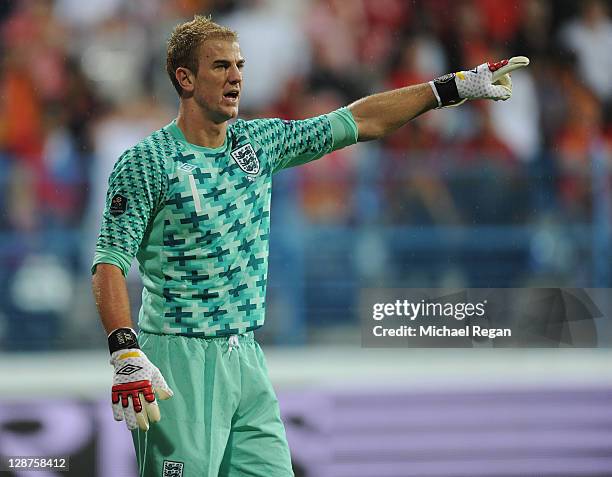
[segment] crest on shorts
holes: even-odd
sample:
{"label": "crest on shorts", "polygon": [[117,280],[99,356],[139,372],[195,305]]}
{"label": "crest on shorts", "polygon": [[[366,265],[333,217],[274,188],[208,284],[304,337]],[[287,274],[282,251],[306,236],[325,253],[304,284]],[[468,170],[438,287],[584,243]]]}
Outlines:
{"label": "crest on shorts", "polygon": [[244,172],[248,174],[255,175],[259,173],[260,169],[260,162],[251,144],[247,144],[231,152],[232,157],[238,165]]}
{"label": "crest on shorts", "polygon": [[164,460],[163,463],[163,472],[162,477],[183,477],[184,463],[176,461]]}

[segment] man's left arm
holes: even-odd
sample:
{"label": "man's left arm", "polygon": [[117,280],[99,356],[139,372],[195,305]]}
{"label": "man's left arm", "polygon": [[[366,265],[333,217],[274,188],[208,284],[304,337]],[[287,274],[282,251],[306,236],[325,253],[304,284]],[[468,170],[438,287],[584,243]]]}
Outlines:
{"label": "man's left arm", "polygon": [[347,106],[351,112],[358,130],[358,141],[366,141],[381,138],[391,133],[419,115],[438,106],[437,100],[429,84],[423,83],[372,95],[361,99]]}
{"label": "man's left arm", "polygon": [[391,133],[419,115],[431,109],[458,105],[469,99],[482,99],[505,100],[511,97],[512,89],[509,71],[529,64],[524,56],[495,63],[484,63],[471,70],[448,74],[426,83],[406,87],[372,95],[361,99],[348,106],[318,117],[295,121],[283,121],[279,119],[266,119],[243,122],[253,140],[266,149],[272,163],[273,172],[313,161],[329,153],[360,141],[379,139]]}

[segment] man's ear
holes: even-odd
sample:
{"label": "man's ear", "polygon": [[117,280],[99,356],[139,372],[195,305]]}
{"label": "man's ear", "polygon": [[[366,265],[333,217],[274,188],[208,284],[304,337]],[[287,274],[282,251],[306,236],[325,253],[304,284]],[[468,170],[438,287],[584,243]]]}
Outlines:
{"label": "man's ear", "polygon": [[179,84],[182,88],[184,92],[188,95],[193,92],[195,84],[195,77],[193,73],[188,69],[184,67],[180,67],[176,69],[175,76]]}

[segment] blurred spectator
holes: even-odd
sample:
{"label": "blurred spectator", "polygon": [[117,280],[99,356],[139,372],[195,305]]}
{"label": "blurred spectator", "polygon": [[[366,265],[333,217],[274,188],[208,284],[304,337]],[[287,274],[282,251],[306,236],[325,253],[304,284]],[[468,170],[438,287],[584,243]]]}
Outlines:
{"label": "blurred spectator", "polygon": [[481,63],[490,57],[490,51],[491,45],[490,40],[486,33],[487,29],[486,19],[483,12],[479,7],[477,3],[473,1],[464,1],[458,3],[455,12],[456,18],[454,35],[455,45],[458,49],[459,67],[471,67]]}
{"label": "blurred spectator", "polygon": [[531,59],[533,67],[537,68],[538,63],[546,60],[547,55],[551,55],[551,50],[556,47],[552,33],[551,2],[544,0],[524,0],[522,20],[518,26],[517,34],[510,42],[512,45],[511,50],[513,55],[524,55]]}
{"label": "blurred spectator", "polygon": [[117,15],[97,24],[79,44],[78,54],[81,59],[81,65],[85,74],[95,85],[99,95],[116,105],[143,96],[146,92],[145,70],[149,60],[147,44],[146,28],[138,23],[131,22],[128,17]]}
{"label": "blurred spectator", "polygon": [[10,161],[7,178],[9,194],[8,201],[9,223],[20,230],[32,230],[37,226],[39,205],[47,197],[48,185],[45,180],[45,169],[43,159],[45,135],[46,108],[56,104],[65,92],[65,80],[61,47],[63,33],[60,25],[51,17],[47,2],[21,2],[1,28],[3,43],[7,53],[3,59],[0,81],[0,146]]}
{"label": "blurred spectator", "polygon": [[363,7],[357,11],[362,15],[357,20],[361,23],[361,27],[356,30],[361,62],[369,67],[381,72],[388,68],[390,59],[395,45],[404,25],[408,24],[409,18],[409,4],[401,0],[363,0]]}
{"label": "blurred spectator", "polygon": [[581,13],[579,18],[573,19],[563,26],[560,35],[562,42],[571,50],[576,53],[578,60],[578,70],[581,77],[601,101],[609,102],[612,98],[612,53],[612,23],[609,18],[606,3],[600,0],[586,0],[581,3]]}
{"label": "blurred spectator", "polygon": [[358,36],[359,21],[354,19],[359,13],[360,2],[355,3],[355,8],[346,9],[341,1],[314,0],[306,18],[305,30],[311,44],[312,54],[312,69],[309,75],[310,86],[314,89],[328,85],[343,92],[349,100],[358,98],[367,92],[365,73],[360,70]]}
{"label": "blurred spectator", "polygon": [[93,27],[110,19],[118,14],[121,7],[125,0],[109,0],[93,2],[84,2],[80,0],[56,0],[54,12],[56,18],[61,18],[63,22],[73,27],[87,29]]}
{"label": "blurred spectator", "polygon": [[496,134],[517,158],[527,162],[535,160],[540,148],[542,134],[540,120],[540,103],[533,77],[529,70],[518,71],[512,75],[513,88],[521,92],[507,101],[490,103],[491,124]]}
{"label": "blurred spectator", "polygon": [[505,0],[502,9],[498,0],[475,0],[474,2],[482,13],[484,21],[484,27],[487,33],[487,37],[499,45],[505,44],[513,39],[523,19],[525,9],[524,0]]}
{"label": "blurred spectator", "polygon": [[448,69],[445,53],[439,41],[430,35],[421,34],[410,38],[406,38],[400,43],[399,47],[397,64],[392,66],[390,73],[388,88],[397,88],[413,84],[424,82],[442,74]]}
{"label": "blurred spectator", "polygon": [[280,100],[282,94],[291,78],[305,75],[309,66],[310,52],[308,43],[295,18],[285,16],[273,6],[268,5],[260,0],[250,0],[245,7],[218,21],[238,32],[241,50],[246,62],[244,71],[245,77],[243,92],[241,96],[241,107],[246,111],[256,111],[266,108]]}
{"label": "blurred spectator", "polygon": [[560,175],[560,195],[567,213],[575,220],[588,221],[591,216],[592,197],[591,176],[591,151],[594,144],[602,140],[602,125],[603,115],[601,106],[594,94],[579,81],[571,72],[567,72],[562,78],[564,91],[568,102],[567,113],[564,123],[556,138],[556,149],[559,157]]}

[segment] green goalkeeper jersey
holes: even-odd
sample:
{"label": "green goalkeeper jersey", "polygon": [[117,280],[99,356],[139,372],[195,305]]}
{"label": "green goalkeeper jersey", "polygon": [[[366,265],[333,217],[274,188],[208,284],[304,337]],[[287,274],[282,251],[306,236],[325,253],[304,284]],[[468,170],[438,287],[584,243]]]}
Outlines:
{"label": "green goalkeeper jersey", "polygon": [[228,126],[224,144],[216,150],[189,144],[175,122],[155,132],[124,153],[117,162],[110,177],[106,203],[92,271],[99,262],[118,265],[126,276],[133,258],[137,258],[144,285],[139,320],[139,327],[146,332],[211,337],[240,333],[258,328],[264,324],[270,221],[271,183],[273,173],[285,168],[305,163],[357,141],[357,128],[349,110],[344,108],[325,115],[301,121],[287,121],[278,119],[238,120]]}

